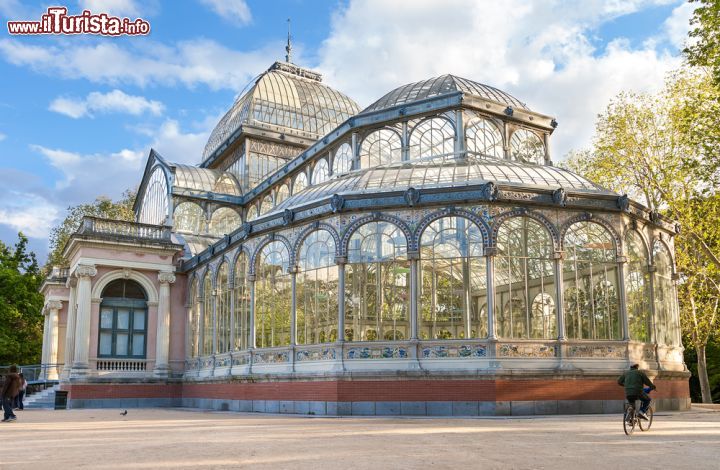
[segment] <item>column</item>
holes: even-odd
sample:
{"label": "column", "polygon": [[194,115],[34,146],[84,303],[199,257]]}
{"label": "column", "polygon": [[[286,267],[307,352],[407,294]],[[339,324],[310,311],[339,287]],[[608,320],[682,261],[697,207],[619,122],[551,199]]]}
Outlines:
{"label": "column", "polygon": [[48,341],[49,333],[49,312],[46,305],[43,309],[44,320],[42,349],[41,358],[42,375],[47,381],[48,375],[48,355],[49,339]]}
{"label": "column", "polygon": [[217,321],[218,307],[217,309],[218,302],[218,298],[220,294],[218,287],[212,289],[212,295],[213,297],[211,305],[212,305],[212,340],[211,355],[215,355],[218,351],[217,334]]}
{"label": "column", "polygon": [[565,331],[564,310],[564,299],[563,295],[564,289],[564,279],[562,270],[563,266],[563,258],[564,254],[561,252],[555,252],[554,255],[555,282],[556,290],[556,309],[558,340],[561,341],[566,341]]}
{"label": "column", "polygon": [[649,306],[650,320],[649,342],[657,344],[658,342],[658,328],[656,316],[655,294],[655,280],[656,266],[652,265],[647,267],[648,277]]}
{"label": "column", "polygon": [[455,139],[454,146],[455,158],[463,158],[465,155],[465,147],[464,126],[462,110],[459,109],[455,111]]}
{"label": "column", "polygon": [[347,259],[344,257],[336,257],[336,261],[338,268],[338,324],[337,341],[341,343],[344,342],[345,330],[345,268]]}
{"label": "column", "polygon": [[629,322],[627,312],[627,308],[625,290],[625,273],[624,269],[627,259],[625,256],[618,256],[616,260],[618,264],[618,276],[619,284],[618,293],[620,312],[622,319],[622,330],[623,340],[627,342],[630,338],[629,331]]}
{"label": "column", "polygon": [[359,153],[358,144],[358,135],[356,131],[351,134],[351,139],[352,161],[353,161],[352,168],[354,170],[360,169]]}
{"label": "column", "polygon": [[158,274],[159,288],[159,297],[157,313],[156,348],[154,375],[162,377],[166,377],[169,372],[169,352],[170,330],[170,284],[174,283],[176,279],[174,273],[170,272],[161,272]]}
{"label": "column", "polygon": [[406,161],[410,159],[409,146],[409,139],[408,122],[403,120],[402,124],[401,143],[401,160]]}
{"label": "column", "polygon": [[70,371],[72,367],[75,339],[76,317],[77,294],[76,281],[75,279],[69,279],[68,282],[70,283],[69,288],[70,289],[67,313],[66,334],[64,357],[64,363],[62,375],[65,378],[69,377]]}
{"label": "column", "polygon": [[495,341],[499,338],[497,338],[495,323],[495,294],[494,271],[494,259],[496,252],[496,247],[491,247],[486,249],[487,291],[487,304],[488,326],[488,340]]}
{"label": "column", "polygon": [[248,349],[252,349],[256,348],[255,318],[255,275],[250,273],[247,277],[249,292],[250,290],[250,303],[249,307],[250,313],[249,312],[250,319],[249,332],[250,338],[248,338]]}
{"label": "column", "polygon": [[410,325],[411,333],[410,340],[418,340],[418,280],[418,264],[419,252],[408,252],[408,257],[410,264]]}
{"label": "column", "polygon": [[75,343],[73,367],[71,373],[72,376],[83,376],[89,373],[90,324],[91,318],[91,290],[92,278],[98,273],[94,265],[85,265],[79,264],[75,270],[75,275],[78,279],[77,284],[77,305]]}
{"label": "column", "polygon": [[[292,347],[297,344],[297,323],[296,319],[297,307],[297,303],[296,299],[297,293],[296,283],[297,271],[297,267],[291,267],[289,270],[291,278],[291,296],[290,329],[290,346]],[[291,361],[294,362],[294,353]]]}
{"label": "column", "polygon": [[58,361],[58,329],[59,311],[62,307],[62,302],[57,300],[48,301],[48,308],[49,312],[48,317],[48,338],[47,359],[48,363],[47,376],[47,380],[58,380],[58,369],[57,365]]}

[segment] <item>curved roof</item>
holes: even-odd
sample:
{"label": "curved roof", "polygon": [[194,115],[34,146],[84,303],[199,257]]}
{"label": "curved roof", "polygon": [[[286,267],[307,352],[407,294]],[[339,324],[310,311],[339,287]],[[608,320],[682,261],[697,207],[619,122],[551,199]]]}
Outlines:
{"label": "curved roof", "polygon": [[452,156],[434,157],[382,166],[352,172],[318,185],[311,186],[279,204],[273,211],[282,210],[336,194],[356,194],[398,191],[411,187],[416,189],[440,187],[458,187],[489,182],[522,185],[530,188],[553,189],[561,188],[601,195],[617,195],[612,192],[568,170],[556,167],[523,163],[501,159],[486,158],[472,155],[460,160]]}
{"label": "curved roof", "polygon": [[174,171],[174,178],[173,187],[182,188],[192,190],[237,196],[241,196],[242,192],[239,184],[235,177],[230,173],[219,170],[201,168],[189,165],[179,164],[172,164]]}
{"label": "curved roof", "polygon": [[282,127],[288,132],[314,139],[318,139],[328,133],[350,117],[358,113],[359,107],[354,101],[345,95],[322,84],[320,75],[292,64],[276,62],[272,67],[258,78],[251,89],[239,98],[222,118],[212,132],[203,153],[203,161],[215,151],[234,133],[244,124],[265,125]]}
{"label": "curved roof", "polygon": [[528,109],[525,104],[506,92],[493,87],[453,75],[448,74],[426,80],[405,85],[391,91],[362,111],[364,113],[381,110],[431,97],[438,96],[450,93],[459,92],[477,96],[509,106]]}

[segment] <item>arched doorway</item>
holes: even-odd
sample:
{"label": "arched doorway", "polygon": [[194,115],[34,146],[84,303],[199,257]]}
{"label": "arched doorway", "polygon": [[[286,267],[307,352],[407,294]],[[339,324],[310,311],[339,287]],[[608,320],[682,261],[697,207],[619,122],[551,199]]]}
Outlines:
{"label": "arched doorway", "polygon": [[111,282],[104,288],[100,307],[98,357],[131,358],[141,359],[146,358],[147,338],[147,294],[140,284],[132,280],[126,279],[119,279]]}

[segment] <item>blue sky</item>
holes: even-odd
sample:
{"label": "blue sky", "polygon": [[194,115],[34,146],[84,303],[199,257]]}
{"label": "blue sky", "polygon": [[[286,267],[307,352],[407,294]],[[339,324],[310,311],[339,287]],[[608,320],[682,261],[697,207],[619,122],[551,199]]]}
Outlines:
{"label": "blue sky", "polygon": [[450,72],[507,90],[539,112],[556,116],[560,124],[552,140],[554,160],[560,160],[569,150],[589,146],[595,117],[620,90],[653,91],[660,87],[667,72],[680,65],[679,53],[687,32],[692,5],[671,0],[557,1],[395,0],[289,1],[198,0],[170,1],[84,0],[52,3],[66,6],[71,14],[86,9],[148,20],[153,30],[149,36],[112,38],[81,36],[9,36],[5,21],[39,19],[48,3],[0,0],[0,18],[3,24],[0,36],[0,240],[13,244],[20,229],[31,237],[31,247],[45,260],[49,229],[61,220],[67,207],[102,196],[117,197],[124,189],[136,187],[151,146],[173,162],[197,163],[211,129],[247,82],[284,56],[287,17],[293,18],[294,62],[321,71],[327,84],[348,94],[364,107],[396,86]]}

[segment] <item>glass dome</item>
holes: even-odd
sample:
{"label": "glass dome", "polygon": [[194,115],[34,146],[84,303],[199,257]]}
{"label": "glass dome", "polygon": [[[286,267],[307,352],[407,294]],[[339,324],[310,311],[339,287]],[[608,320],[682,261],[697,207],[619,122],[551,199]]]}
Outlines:
{"label": "glass dome", "polygon": [[359,107],[354,101],[345,95],[322,84],[321,75],[289,63],[277,62],[258,78],[251,89],[237,100],[212,131],[203,153],[203,162],[211,155],[233,134],[246,124],[263,127],[280,128],[285,132],[317,140],[335,128],[351,116],[358,113]]}

